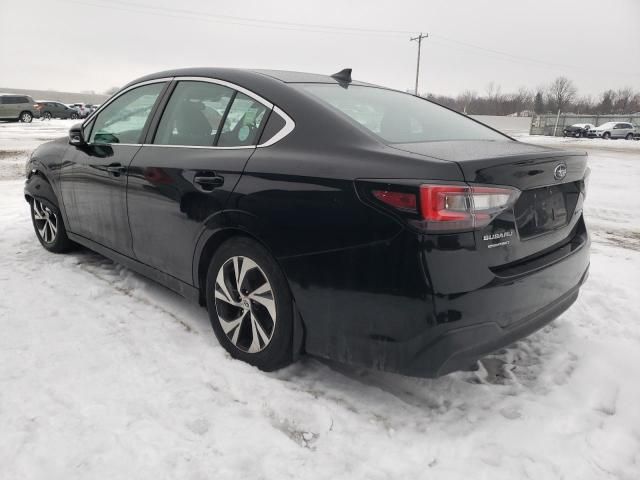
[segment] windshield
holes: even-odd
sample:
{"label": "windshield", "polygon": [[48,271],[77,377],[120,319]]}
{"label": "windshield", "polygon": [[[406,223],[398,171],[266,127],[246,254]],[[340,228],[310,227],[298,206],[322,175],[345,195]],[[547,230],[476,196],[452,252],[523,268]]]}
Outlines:
{"label": "windshield", "polygon": [[407,143],[452,140],[495,140],[508,141],[507,137],[464,116],[419,97],[395,91],[372,87],[352,85],[345,87],[334,84],[299,84],[298,88],[307,91],[348,117],[353,122],[359,124],[389,143]]}

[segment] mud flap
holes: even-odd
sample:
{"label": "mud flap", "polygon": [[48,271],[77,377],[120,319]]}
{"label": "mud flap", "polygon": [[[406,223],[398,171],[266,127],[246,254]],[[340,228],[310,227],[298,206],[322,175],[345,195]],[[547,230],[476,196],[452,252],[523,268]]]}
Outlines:
{"label": "mud flap", "polygon": [[292,359],[295,363],[300,357],[304,350],[303,346],[304,342],[304,327],[300,312],[296,304],[295,300],[292,300],[293,308],[293,330]]}

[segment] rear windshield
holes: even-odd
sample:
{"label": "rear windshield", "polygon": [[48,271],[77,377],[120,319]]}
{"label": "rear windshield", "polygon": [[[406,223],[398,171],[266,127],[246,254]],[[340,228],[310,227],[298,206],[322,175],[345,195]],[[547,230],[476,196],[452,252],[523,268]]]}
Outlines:
{"label": "rear windshield", "polygon": [[298,88],[308,91],[346,116],[352,121],[364,127],[381,138],[387,143],[407,143],[452,140],[509,140],[506,136],[492,130],[468,118],[422,98],[400,92],[373,87],[352,85],[345,87],[334,84],[297,84]]}

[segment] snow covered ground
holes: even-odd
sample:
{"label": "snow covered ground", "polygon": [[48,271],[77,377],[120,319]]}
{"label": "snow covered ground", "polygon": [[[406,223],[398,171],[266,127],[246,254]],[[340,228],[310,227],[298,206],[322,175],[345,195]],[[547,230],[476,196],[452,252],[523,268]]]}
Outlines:
{"label": "snow covered ground", "polygon": [[591,275],[574,307],[542,331],[483,361],[479,371],[455,373],[436,380],[416,379],[306,359],[281,372],[268,375],[230,358],[216,342],[205,311],[159,286],[85,249],[68,255],[50,255],[37,243],[22,194],[22,171],[27,152],[40,142],[66,133],[69,121],[35,122],[29,125],[0,123],[0,479],[307,479],[383,479],[392,478],[481,479],[640,479],[640,271],[640,142],[573,140],[527,137],[521,140],[589,150],[593,172],[586,211],[593,236]]}

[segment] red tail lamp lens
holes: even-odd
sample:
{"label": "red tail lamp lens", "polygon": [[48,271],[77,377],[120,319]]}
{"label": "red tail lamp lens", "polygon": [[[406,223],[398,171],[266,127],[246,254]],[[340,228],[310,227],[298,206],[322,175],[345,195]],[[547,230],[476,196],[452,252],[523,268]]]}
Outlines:
{"label": "red tail lamp lens", "polygon": [[388,205],[402,211],[417,213],[417,198],[415,194],[411,193],[383,190],[373,190],[372,194],[375,198]]}
{"label": "red tail lamp lens", "polygon": [[461,230],[482,228],[487,225],[500,213],[514,204],[519,195],[519,191],[513,188],[451,185],[421,185],[420,189],[421,209],[421,214],[426,223],[426,230],[433,231]]}

